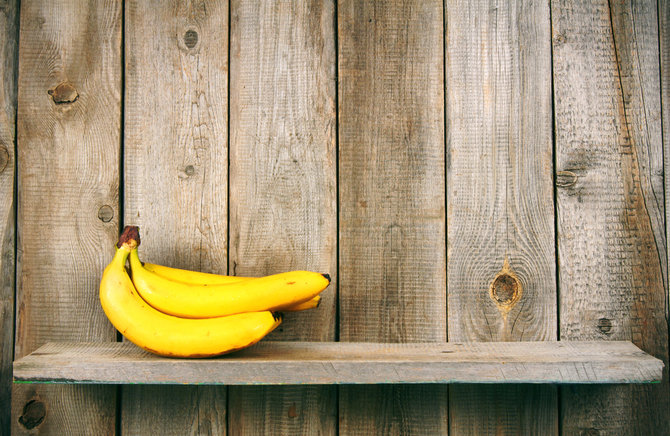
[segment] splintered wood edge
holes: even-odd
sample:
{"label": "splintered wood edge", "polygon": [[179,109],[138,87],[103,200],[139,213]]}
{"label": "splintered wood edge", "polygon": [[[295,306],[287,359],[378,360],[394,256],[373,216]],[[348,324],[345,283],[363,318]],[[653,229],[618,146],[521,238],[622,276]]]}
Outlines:
{"label": "splintered wood edge", "polygon": [[279,385],[294,384],[368,384],[459,383],[575,383],[579,384],[646,383],[661,382],[663,362],[625,341],[553,341],[539,342],[446,343],[396,344],[330,342],[265,342],[233,354],[209,359],[184,359],[166,358],[150,354],[129,343],[48,343],[29,355],[14,361],[14,383],[134,384]]}

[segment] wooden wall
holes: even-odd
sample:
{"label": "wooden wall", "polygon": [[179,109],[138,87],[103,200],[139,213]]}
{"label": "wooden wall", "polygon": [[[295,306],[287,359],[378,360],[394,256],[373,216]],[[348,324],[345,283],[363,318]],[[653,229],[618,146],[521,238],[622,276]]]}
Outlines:
{"label": "wooden wall", "polygon": [[[670,387],[668,381],[668,233],[666,210],[670,210],[670,184],[663,171],[670,166],[670,3],[666,0],[508,0],[336,0],[94,0],[0,1],[0,69],[0,271],[0,434],[136,435],[237,434],[670,435]],[[11,385],[11,362],[48,341],[121,341],[104,316],[97,298],[97,285],[122,225],[140,225],[143,239],[141,254],[148,261],[212,272],[254,276],[294,269],[328,271],[334,279],[318,310],[292,315],[267,340],[397,342],[594,340],[629,340],[666,363],[663,383],[643,386],[460,385],[260,387]]]}

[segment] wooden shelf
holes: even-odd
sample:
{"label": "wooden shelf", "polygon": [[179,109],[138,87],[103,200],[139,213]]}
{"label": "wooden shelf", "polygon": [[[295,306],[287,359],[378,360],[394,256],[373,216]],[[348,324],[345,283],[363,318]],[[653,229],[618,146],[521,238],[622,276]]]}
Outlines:
{"label": "wooden shelf", "polygon": [[29,355],[14,361],[14,382],[114,384],[218,384],[235,385],[425,383],[648,383],[661,381],[663,363],[628,342],[619,341],[577,342],[543,342],[398,344],[301,342],[264,342],[230,355],[206,359],[186,359],[164,358],[150,354],[129,343],[48,343]]}

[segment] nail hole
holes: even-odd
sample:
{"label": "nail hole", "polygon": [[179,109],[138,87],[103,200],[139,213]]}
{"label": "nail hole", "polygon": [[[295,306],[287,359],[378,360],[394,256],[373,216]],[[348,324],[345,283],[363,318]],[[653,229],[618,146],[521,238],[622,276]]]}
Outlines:
{"label": "nail hole", "polygon": [[184,37],[184,43],[187,48],[191,49],[195,47],[198,41],[198,33],[193,30],[189,30],[185,32]]}
{"label": "nail hole", "polygon": [[193,165],[187,165],[184,170],[184,171],[187,176],[191,176],[195,173],[195,169]]}

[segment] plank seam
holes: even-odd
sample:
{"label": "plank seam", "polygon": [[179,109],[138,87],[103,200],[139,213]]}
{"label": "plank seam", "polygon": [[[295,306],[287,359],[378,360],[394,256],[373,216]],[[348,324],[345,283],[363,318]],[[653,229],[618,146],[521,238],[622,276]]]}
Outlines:
{"label": "plank seam", "polygon": [[[227,85],[226,96],[227,105],[226,112],[226,184],[227,191],[226,196],[226,251],[225,255],[226,269],[226,273],[231,276],[230,265],[230,223],[231,219],[230,208],[230,195],[231,191],[230,168],[230,151],[231,145],[230,138],[231,122],[230,124],[231,102],[231,47],[232,29],[231,25],[232,5],[232,0],[228,0],[227,21],[227,74],[226,81]],[[225,391],[225,410],[223,427],[225,428],[228,435],[232,434],[231,430],[230,413],[230,391],[226,385],[220,388]],[[234,275],[234,268],[232,272]]]}
{"label": "plank seam", "polygon": [[[560,307],[560,275],[559,271],[560,265],[559,259],[558,216],[558,193],[556,181],[557,165],[556,115],[555,88],[554,65],[554,47],[553,43],[554,25],[551,3],[550,1],[549,10],[549,21],[550,69],[551,103],[551,118],[552,159],[553,167],[551,172],[552,178],[552,186],[554,221],[554,269],[556,292],[555,306],[556,308],[556,337],[559,342],[561,338],[560,322],[561,318]],[[557,386],[556,393],[557,422],[556,425],[558,435],[564,434],[563,427],[562,386]]]}
{"label": "plank seam", "polygon": [[19,0],[16,4],[17,8],[15,20],[16,32],[15,31],[16,48],[14,58],[14,84],[15,88],[14,99],[14,142],[13,146],[14,150],[13,167],[14,170],[12,199],[14,207],[13,214],[14,225],[13,244],[14,244],[13,251],[13,283],[12,287],[14,295],[13,314],[12,325],[13,329],[11,341],[12,357],[13,362],[16,357],[15,350],[17,330],[17,309],[18,305],[17,292],[17,282],[18,269],[17,265],[18,243],[18,82],[20,39],[20,29],[21,3]]}

